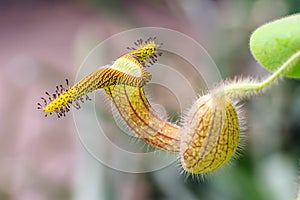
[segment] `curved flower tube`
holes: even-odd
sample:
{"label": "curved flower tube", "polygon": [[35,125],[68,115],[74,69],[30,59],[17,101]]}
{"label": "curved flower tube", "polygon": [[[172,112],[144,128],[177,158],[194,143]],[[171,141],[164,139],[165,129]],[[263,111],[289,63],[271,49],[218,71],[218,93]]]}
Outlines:
{"label": "curved flower tube", "polygon": [[151,74],[147,72],[145,67],[156,62],[158,56],[162,55],[159,51],[160,44],[155,43],[155,38],[150,38],[145,41],[140,39],[135,43],[136,47],[132,48],[128,48],[130,51],[117,59],[111,66],[107,66],[96,70],[73,86],[71,88],[68,83],[66,88],[61,85],[56,87],[55,93],[51,95],[46,91],[49,101],[42,97],[44,104],[38,103],[38,109],[43,110],[46,114],[56,113],[58,117],[65,116],[70,109],[71,103],[76,108],[80,108],[79,101],[84,101],[83,95],[89,99],[86,95],[90,92],[102,88],[104,89],[116,108],[119,114],[126,124],[135,135],[150,145],[154,147],[171,153],[175,153],[179,155],[184,170],[193,174],[198,174],[212,171],[220,167],[229,161],[236,152],[240,142],[240,133],[243,128],[242,121],[242,117],[236,104],[236,101],[249,98],[262,92],[279,78],[281,74],[290,69],[295,61],[300,59],[300,52],[298,52],[282,65],[276,72],[266,79],[260,82],[254,81],[251,79],[240,79],[232,81],[226,81],[218,86],[208,94],[198,98],[191,107],[187,114],[183,118],[183,124],[179,126],[163,119],[151,106],[144,92],[143,86],[151,80]]}

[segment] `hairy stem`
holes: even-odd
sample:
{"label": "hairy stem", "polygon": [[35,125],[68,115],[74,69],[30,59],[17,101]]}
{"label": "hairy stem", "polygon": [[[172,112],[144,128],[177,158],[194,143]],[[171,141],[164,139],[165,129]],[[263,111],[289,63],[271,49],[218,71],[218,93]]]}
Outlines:
{"label": "hairy stem", "polygon": [[228,84],[225,84],[224,88],[225,96],[235,99],[245,99],[262,92],[267,88],[273,84],[277,80],[285,73],[289,71],[295,64],[297,62],[300,60],[300,51],[299,51],[294,54],[285,62],[284,62],[282,66],[277,69],[274,73],[264,80],[258,83],[252,82],[248,80],[242,80],[237,82],[233,82]]}

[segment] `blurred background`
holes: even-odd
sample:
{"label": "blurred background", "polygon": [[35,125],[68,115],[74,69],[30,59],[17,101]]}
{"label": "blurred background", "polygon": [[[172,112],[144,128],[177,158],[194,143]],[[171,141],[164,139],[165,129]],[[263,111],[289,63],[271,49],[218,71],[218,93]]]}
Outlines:
{"label": "blurred background", "polygon": [[127,0],[0,0],[0,100],[0,200],[45,200],[49,199],[62,200],[149,200],[153,199],[166,200],[192,200],[196,199],[211,200],[270,200],[279,200],[296,199],[299,169],[300,147],[300,80],[286,79],[264,95],[245,102],[246,115],[248,119],[247,141],[241,156],[225,169],[208,176],[202,181],[198,182],[180,175],[176,166],[171,166],[155,172],[140,174],[123,173],[103,166],[86,152],[79,140],[72,119],[72,114],[60,120],[53,116],[46,118],[35,107],[44,91],[53,91],[55,85],[62,83],[67,76],[73,82],[77,70],[90,50],[100,42],[116,33],[138,27],[153,26],[169,28],[187,34],[204,46],[216,63],[223,77],[232,77],[238,74],[263,76],[269,73],[257,64],[251,55],[248,45],[249,36],[256,27],[270,20],[300,11],[300,1],[294,0],[242,0],[163,0],[141,1]]}

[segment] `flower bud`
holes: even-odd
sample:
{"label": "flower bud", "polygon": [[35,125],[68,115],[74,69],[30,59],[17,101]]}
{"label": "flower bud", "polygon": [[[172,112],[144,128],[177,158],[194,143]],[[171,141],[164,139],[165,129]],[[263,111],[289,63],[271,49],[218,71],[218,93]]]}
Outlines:
{"label": "flower bud", "polygon": [[233,102],[229,98],[212,93],[201,97],[194,103],[184,119],[180,147],[180,155],[183,168],[188,172],[194,174],[209,172],[225,164],[235,153],[239,144],[240,134],[240,128],[238,112]]}

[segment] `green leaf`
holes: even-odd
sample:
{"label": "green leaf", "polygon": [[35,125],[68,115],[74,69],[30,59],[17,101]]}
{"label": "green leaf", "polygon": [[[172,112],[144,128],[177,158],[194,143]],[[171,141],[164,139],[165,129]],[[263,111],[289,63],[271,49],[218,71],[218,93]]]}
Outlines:
{"label": "green leaf", "polygon": [[[300,14],[296,14],[294,15],[288,16],[278,20],[263,25],[254,31],[250,38],[250,49],[253,55],[258,62],[264,67],[274,72],[277,69],[288,59],[295,53],[300,50]],[[289,77],[300,78],[300,62],[296,62],[294,66],[286,73],[284,75]]]}

